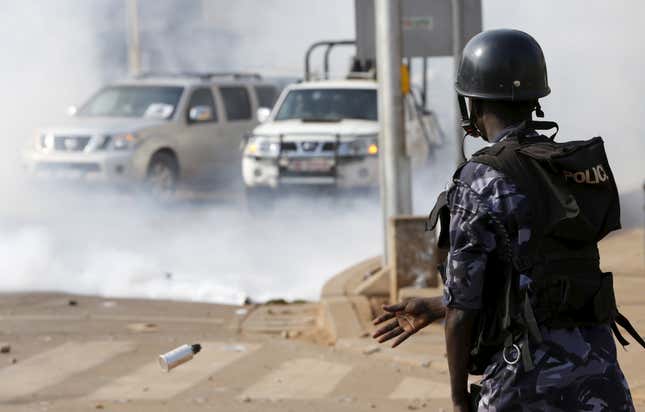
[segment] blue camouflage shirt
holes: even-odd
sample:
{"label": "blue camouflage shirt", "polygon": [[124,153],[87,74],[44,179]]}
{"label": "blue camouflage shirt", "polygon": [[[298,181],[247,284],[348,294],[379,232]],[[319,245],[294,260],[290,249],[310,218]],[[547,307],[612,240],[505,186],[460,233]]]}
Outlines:
{"label": "blue camouflage shirt", "polygon": [[[544,341],[540,344],[530,344],[530,351],[535,368],[527,373],[520,362],[508,366],[499,352],[485,371],[482,382],[481,399],[478,410],[494,412],[505,411],[634,411],[631,395],[626,381],[617,361],[615,344],[609,325],[566,329],[540,328]],[[486,202],[489,209],[499,217],[507,229],[515,252],[521,254],[531,236],[530,205],[527,198],[517,188],[511,180],[489,166],[471,162],[463,167],[458,178],[470,187],[454,185],[448,191],[448,200],[451,212],[450,233],[450,251],[447,258],[444,300],[447,306],[462,309],[477,310],[481,308],[484,283],[494,281],[495,273],[486,271],[489,258],[497,247],[495,232],[487,214],[478,205],[481,199]],[[530,278],[520,274],[520,287],[530,287]],[[495,140],[502,140],[508,133],[508,129]]]}

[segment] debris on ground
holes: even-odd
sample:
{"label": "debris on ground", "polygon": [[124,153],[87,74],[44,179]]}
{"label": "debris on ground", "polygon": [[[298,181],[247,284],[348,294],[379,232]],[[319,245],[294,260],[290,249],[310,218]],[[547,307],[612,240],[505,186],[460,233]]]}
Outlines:
{"label": "debris on ground", "polygon": [[288,303],[285,299],[281,298],[277,298],[275,299],[271,299],[265,302],[265,305],[287,305]]}
{"label": "debris on ground", "polygon": [[292,331],[288,331],[287,336],[288,339],[293,339],[298,338],[301,334],[301,332],[297,330],[290,330]]}
{"label": "debris on ground", "polygon": [[75,300],[71,299],[69,300],[68,301],[68,306],[77,306],[78,304],[79,303]]}
{"label": "debris on ground", "polygon": [[410,410],[416,410],[424,408],[427,406],[426,402],[423,402],[419,400],[414,400],[412,403],[408,404],[407,409]]}
{"label": "debris on ground", "polygon": [[246,352],[247,350],[246,346],[244,345],[227,345],[223,348],[225,351],[240,352]]}
{"label": "debris on ground", "polygon": [[362,353],[365,355],[370,355],[378,352],[382,349],[378,346],[374,345],[375,346],[366,347],[368,348],[363,349]]}
{"label": "debris on ground", "polygon": [[158,325],[157,325],[153,323],[131,323],[133,324],[128,324],[127,327],[130,331],[137,332],[154,332],[159,330]]}
{"label": "debris on ground", "polygon": [[6,343],[0,343],[0,353],[5,354],[6,354],[10,353],[11,349],[11,348],[10,344]]}

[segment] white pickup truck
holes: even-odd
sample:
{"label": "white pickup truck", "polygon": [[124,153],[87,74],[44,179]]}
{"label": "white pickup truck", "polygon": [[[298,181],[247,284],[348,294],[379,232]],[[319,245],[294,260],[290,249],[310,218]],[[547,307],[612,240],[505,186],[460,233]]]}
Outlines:
{"label": "white pickup truck", "polygon": [[[344,188],[369,188],[378,186],[378,136],[379,130],[377,102],[377,84],[374,80],[350,79],[310,81],[291,85],[284,90],[272,111],[260,109],[258,119],[263,122],[254,129],[244,145],[242,165],[243,178],[248,190],[274,188],[295,185],[320,185]],[[428,120],[433,123],[433,118],[423,120],[424,114],[416,111],[406,109],[406,146],[414,166],[425,162],[432,147],[440,143],[440,136],[436,133],[428,133]]]}

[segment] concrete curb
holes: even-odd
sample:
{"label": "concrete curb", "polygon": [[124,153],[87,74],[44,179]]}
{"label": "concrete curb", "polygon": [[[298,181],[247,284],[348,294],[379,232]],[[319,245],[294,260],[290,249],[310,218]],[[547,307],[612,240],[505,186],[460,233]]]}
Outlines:
{"label": "concrete curb", "polygon": [[365,260],[332,277],[323,287],[321,294],[321,308],[318,326],[328,333],[334,343],[339,339],[364,337],[371,330],[372,310],[369,301],[366,296],[356,293],[361,290],[360,285],[367,279],[371,278],[381,270],[381,257],[374,257]]}

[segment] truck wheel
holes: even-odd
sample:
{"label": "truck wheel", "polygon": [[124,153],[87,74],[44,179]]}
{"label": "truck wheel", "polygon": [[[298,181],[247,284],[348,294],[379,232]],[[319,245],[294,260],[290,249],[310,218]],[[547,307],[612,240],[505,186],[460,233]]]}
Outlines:
{"label": "truck wheel", "polygon": [[157,199],[162,200],[167,200],[173,197],[176,190],[179,173],[179,167],[177,161],[173,155],[164,152],[160,152],[153,155],[148,168],[146,186],[152,196]]}

